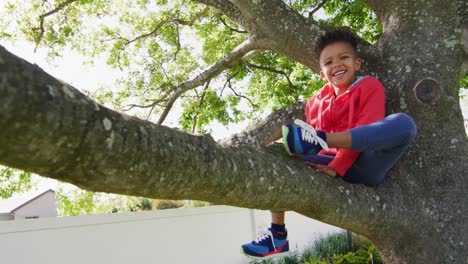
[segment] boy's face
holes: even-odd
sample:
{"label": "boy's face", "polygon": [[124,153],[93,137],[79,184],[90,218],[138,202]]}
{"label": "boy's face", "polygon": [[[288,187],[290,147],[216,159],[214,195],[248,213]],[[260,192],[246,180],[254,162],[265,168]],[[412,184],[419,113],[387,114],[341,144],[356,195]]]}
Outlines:
{"label": "boy's face", "polygon": [[343,42],[336,42],[325,47],[322,51],[319,58],[321,70],[320,75],[322,79],[332,84],[336,88],[341,89],[348,89],[354,81],[356,72],[361,68],[361,60],[357,56],[355,51],[349,43]]}

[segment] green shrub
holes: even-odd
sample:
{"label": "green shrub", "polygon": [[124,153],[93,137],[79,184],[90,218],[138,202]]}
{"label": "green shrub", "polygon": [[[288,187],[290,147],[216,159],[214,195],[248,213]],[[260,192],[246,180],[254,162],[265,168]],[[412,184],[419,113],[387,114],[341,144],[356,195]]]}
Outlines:
{"label": "green shrub", "polygon": [[383,264],[382,260],[375,247],[369,240],[364,237],[354,234],[352,236],[354,251],[349,248],[347,234],[344,232],[330,234],[315,241],[313,246],[313,248],[305,249],[301,256],[297,251],[291,253],[289,257],[259,261],[251,261],[250,264],[371,264],[371,253],[374,264]]}
{"label": "green shrub", "polygon": [[192,206],[195,207],[201,207],[214,205],[212,203],[203,201],[193,200],[192,202]]}
{"label": "green shrub", "polygon": [[330,234],[325,237],[322,237],[315,241],[312,250],[308,254],[318,260],[323,259],[328,259],[336,255],[346,254],[350,250],[348,244],[348,239],[346,233],[342,232],[343,233],[338,233]]}
{"label": "green shrub", "polygon": [[360,249],[354,252],[349,252],[343,255],[338,255],[334,257],[334,264],[365,264],[369,263],[370,259],[370,257],[366,250]]}
{"label": "green shrub", "polygon": [[182,201],[170,200],[158,200],[158,201],[154,203],[156,203],[156,209],[160,210],[165,209],[169,209],[182,207],[184,205]]}

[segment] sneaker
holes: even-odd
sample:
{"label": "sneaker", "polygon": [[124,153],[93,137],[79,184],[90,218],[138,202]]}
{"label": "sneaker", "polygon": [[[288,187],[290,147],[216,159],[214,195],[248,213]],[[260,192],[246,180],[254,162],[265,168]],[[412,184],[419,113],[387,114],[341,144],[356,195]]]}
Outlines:
{"label": "sneaker", "polygon": [[288,124],[282,127],[283,141],[285,148],[289,155],[316,155],[319,151],[323,149],[328,150],[328,146],[325,140],[325,133],[321,131],[317,131],[311,126],[303,121],[296,119],[295,124]]}
{"label": "sneaker", "polygon": [[289,243],[287,239],[278,239],[274,237],[270,228],[266,233],[259,235],[255,240],[250,243],[242,245],[241,252],[247,256],[254,259],[267,259],[281,256],[288,255],[289,249]]}

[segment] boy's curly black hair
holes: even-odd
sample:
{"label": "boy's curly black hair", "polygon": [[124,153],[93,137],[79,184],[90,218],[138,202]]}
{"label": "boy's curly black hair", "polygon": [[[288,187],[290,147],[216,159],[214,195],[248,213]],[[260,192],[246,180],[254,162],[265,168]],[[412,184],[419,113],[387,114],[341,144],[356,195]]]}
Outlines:
{"label": "boy's curly black hair", "polygon": [[325,47],[331,44],[338,42],[343,42],[348,43],[352,46],[355,51],[357,50],[358,39],[356,38],[354,33],[348,29],[343,27],[339,28],[336,28],[332,30],[327,32],[322,36],[321,36],[317,42],[317,45],[315,51],[319,57],[321,53]]}

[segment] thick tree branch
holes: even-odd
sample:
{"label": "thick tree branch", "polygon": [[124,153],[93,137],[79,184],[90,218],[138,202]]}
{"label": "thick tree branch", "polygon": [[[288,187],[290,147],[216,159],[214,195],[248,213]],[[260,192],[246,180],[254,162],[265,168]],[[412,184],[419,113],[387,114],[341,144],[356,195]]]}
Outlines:
{"label": "thick tree branch", "polygon": [[242,61],[244,56],[253,50],[266,48],[271,45],[268,41],[258,40],[254,40],[248,39],[235,48],[233,51],[220,61],[216,63],[193,79],[181,84],[174,88],[173,92],[168,99],[167,103],[165,108],[161,114],[157,123],[161,125],[164,121],[176,100],[184,93],[189,90],[193,89],[202,85],[213,78],[219,75],[223,71]]}
{"label": "thick tree branch", "polygon": [[381,0],[365,0],[369,6],[370,6],[372,10],[374,10],[375,13],[377,11],[375,10],[380,10],[380,12],[383,4],[383,1]]}
{"label": "thick tree branch", "polygon": [[[70,86],[55,79],[38,68],[10,54],[0,47],[0,138],[0,163],[77,185],[85,189],[157,198],[206,200],[221,204],[268,209],[294,210],[332,224],[344,227],[356,227],[364,216],[373,220],[366,223],[372,232],[380,230],[382,225],[398,216],[402,196],[389,191],[377,193],[375,189],[357,185],[352,186],[337,179],[318,174],[305,167],[300,160],[289,157],[277,146],[259,150],[246,146],[237,147],[217,144],[210,136],[196,136],[128,116],[103,107]],[[373,210],[362,210],[364,204]],[[336,216],[338,210],[341,217]]]}
{"label": "thick tree branch", "polygon": [[389,1],[375,0],[366,0],[366,1],[371,8],[373,10],[377,17],[381,22],[387,19],[384,17],[387,16],[387,15],[392,12],[388,12],[388,10],[389,8],[385,6],[386,2],[388,2]]}
{"label": "thick tree branch", "polygon": [[239,10],[231,1],[227,0],[194,0],[194,2],[197,2],[213,8],[217,10],[222,13],[230,19],[236,23],[244,27],[245,25],[245,20],[242,14]]}
{"label": "thick tree branch", "polygon": [[[260,1],[238,0],[232,1],[244,16],[247,22],[247,27],[244,26],[249,32],[252,35],[274,41],[276,45],[271,47],[271,50],[282,54],[313,69],[316,73],[320,71],[319,67],[318,56],[315,52],[315,45],[319,37],[326,31],[332,29],[327,27],[323,27],[309,22],[308,19],[289,7],[282,0]],[[365,61],[370,61],[374,62],[380,56],[375,47],[366,42],[361,40],[358,49],[360,57]]]}
{"label": "thick tree branch", "polygon": [[220,141],[219,143],[223,145],[237,146],[250,145],[254,146],[257,148],[261,148],[281,138],[281,126],[287,123],[292,123],[296,119],[306,120],[305,119],[304,109],[305,105],[302,101],[298,103],[276,111],[269,115],[262,121],[249,127],[249,128],[242,132],[231,136]]}

